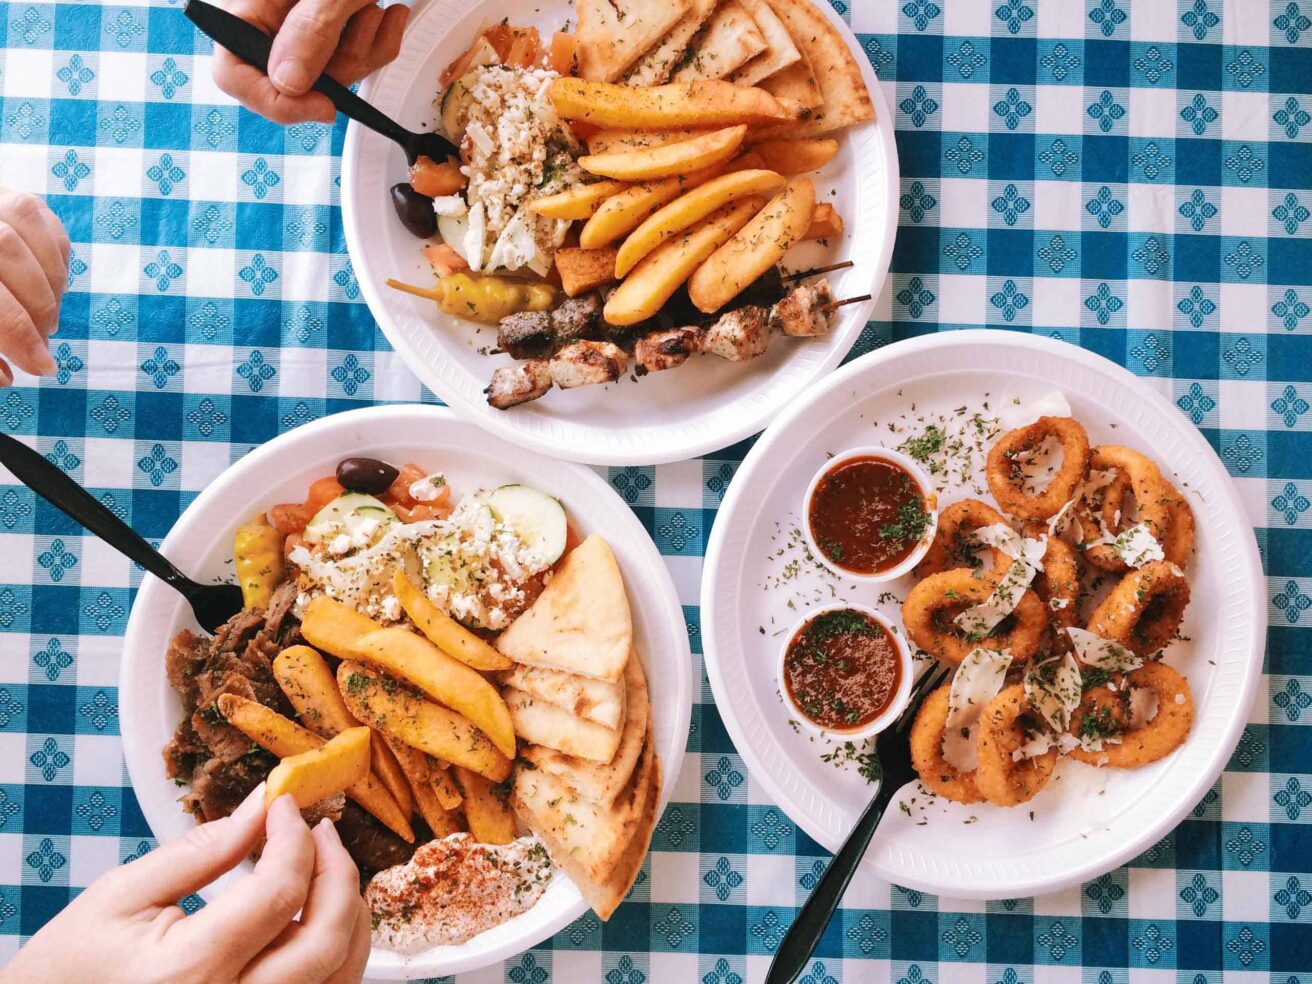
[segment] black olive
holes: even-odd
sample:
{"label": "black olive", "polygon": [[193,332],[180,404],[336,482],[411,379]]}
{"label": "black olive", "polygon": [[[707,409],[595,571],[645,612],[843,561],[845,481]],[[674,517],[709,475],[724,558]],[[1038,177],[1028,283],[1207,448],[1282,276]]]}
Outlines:
{"label": "black olive", "polygon": [[343,459],[337,466],[336,477],[339,483],[349,491],[376,495],[385,491],[396,479],[399,473],[396,467],[376,459],[363,457]]}
{"label": "black olive", "polygon": [[399,218],[408,231],[420,238],[430,238],[437,232],[437,219],[433,209],[433,200],[417,192],[407,183],[399,183],[391,187],[392,202]]}

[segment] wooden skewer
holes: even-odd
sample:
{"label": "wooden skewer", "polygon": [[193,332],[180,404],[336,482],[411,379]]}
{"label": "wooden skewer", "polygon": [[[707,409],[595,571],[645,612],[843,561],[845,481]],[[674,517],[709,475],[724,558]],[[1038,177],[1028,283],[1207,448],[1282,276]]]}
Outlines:
{"label": "wooden skewer", "polygon": [[854,261],[849,260],[843,262],[786,275],[782,279],[790,281],[804,279],[809,277],[842,269],[849,268],[854,266]]}
{"label": "wooden skewer", "polygon": [[842,306],[860,302],[871,299],[872,295],[866,294],[831,302],[823,306],[823,310],[827,312],[834,310]]}

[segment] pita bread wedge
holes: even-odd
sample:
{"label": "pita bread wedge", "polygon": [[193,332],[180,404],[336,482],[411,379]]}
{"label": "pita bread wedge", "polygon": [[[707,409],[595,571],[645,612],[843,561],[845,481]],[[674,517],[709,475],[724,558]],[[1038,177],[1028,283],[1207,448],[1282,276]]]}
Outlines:
{"label": "pita bread wedge", "polygon": [[632,647],[633,633],[631,613],[618,565],[607,543],[594,533],[571,551],[534,604],[502,633],[495,644],[503,654],[518,663],[561,670],[614,683],[620,680]]}
{"label": "pita bread wedge", "polygon": [[508,688],[501,693],[509,712],[516,736],[531,743],[541,745],[594,762],[607,763],[613,759],[619,746],[622,730],[610,728],[576,717],[566,710],[520,690]]}
{"label": "pita bread wedge", "polygon": [[[624,683],[612,683],[552,669],[519,664],[500,675],[502,685],[523,691],[554,705],[578,717],[612,729],[618,729],[624,721],[626,690]],[[631,655],[630,664],[634,662]]]}
{"label": "pita bread wedge", "polygon": [[716,0],[691,0],[690,8],[680,21],[652,48],[639,58],[626,72],[621,80],[624,84],[640,86],[651,86],[665,83],[680,64],[686,50],[696,34],[705,25],[716,5]]}
{"label": "pita bread wedge", "polygon": [[615,865],[607,882],[599,886],[593,886],[585,882],[578,887],[599,918],[605,922],[626,897],[636,880],[649,849],[654,828],[659,818],[659,802],[662,778],[659,758],[652,752],[653,762],[644,811],[629,843]]}
{"label": "pita bread wedge", "polygon": [[613,81],[641,56],[659,42],[688,11],[692,0],[663,0],[659,3],[652,3],[647,0],[577,0],[578,29],[577,67],[580,77],[592,81]]}
{"label": "pita bread wedge", "polygon": [[554,860],[565,868],[572,878],[599,884],[606,882],[642,818],[650,790],[650,778],[656,755],[652,742],[647,741],[640,762],[624,789],[612,804],[602,805],[589,802],[558,778],[538,770],[517,768],[512,789],[512,807],[525,824],[546,843]]}
{"label": "pita bread wedge", "polygon": [[822,97],[822,106],[804,110],[799,121],[763,128],[753,139],[799,138],[816,136],[873,118],[874,108],[857,62],[839,32],[809,0],[765,0],[784,24],[797,47],[810,63]]}
{"label": "pita bread wedge", "polygon": [[702,79],[717,79],[726,77],[736,69],[765,50],[767,46],[766,39],[751,16],[738,0],[722,0],[688,50],[684,63],[673,73],[672,80],[681,82]]}
{"label": "pita bread wedge", "polygon": [[520,750],[520,757],[539,769],[557,777],[588,800],[603,805],[611,804],[625,787],[638,763],[650,725],[650,702],[644,674],[640,661],[635,655],[630,661],[626,671],[627,707],[623,730],[616,753],[609,763],[603,764],[582,759],[540,745],[527,745]]}
{"label": "pita bread wedge", "polygon": [[761,88],[771,93],[795,117],[800,117],[807,111],[823,105],[823,97],[813,69],[808,58],[803,55],[799,60],[758,83]]}
{"label": "pita bread wedge", "polygon": [[764,79],[801,60],[801,54],[781,21],[764,0],[739,0],[748,11],[767,42],[767,49],[743,65],[730,76],[730,81],[746,86],[757,85]]}

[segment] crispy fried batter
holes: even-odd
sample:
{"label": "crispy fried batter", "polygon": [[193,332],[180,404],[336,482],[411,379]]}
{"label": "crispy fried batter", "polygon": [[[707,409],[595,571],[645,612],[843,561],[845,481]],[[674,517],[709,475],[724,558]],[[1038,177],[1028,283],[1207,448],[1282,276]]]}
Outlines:
{"label": "crispy fried batter", "polygon": [[1025,742],[1023,719],[1029,708],[1023,684],[1014,684],[1003,689],[985,708],[980,720],[978,740],[978,765],[975,775],[978,788],[990,802],[1000,806],[1013,806],[1033,798],[1051,778],[1057,759],[1057,750],[1051,749],[1038,756],[1015,761],[1012,754]]}
{"label": "crispy fried batter", "polygon": [[910,735],[910,745],[912,761],[923,785],[932,793],[960,803],[973,803],[983,801],[983,796],[976,785],[974,773],[962,773],[944,759],[942,749],[944,730],[948,712],[951,683],[936,690],[925,699],[913,723]]}
{"label": "crispy fried batter", "polygon": [[[982,501],[974,499],[964,499],[945,507],[939,514],[936,534],[924,557],[914,571],[920,578],[959,567],[976,567],[980,565],[975,552],[983,546],[973,536],[974,532],[983,527],[995,524],[1009,525],[1005,517],[995,509]],[[1012,559],[995,546],[991,551],[994,568],[1002,572],[1010,565]]]}
{"label": "crispy fried batter", "polygon": [[1127,573],[1105,598],[1090,618],[1088,628],[1099,636],[1120,643],[1140,656],[1149,657],[1168,645],[1178,629],[1190,598],[1190,586],[1181,569],[1168,561],[1154,561]]}
{"label": "crispy fried batter", "polygon": [[1089,764],[1123,768],[1137,767],[1156,761],[1173,751],[1183,743],[1191,730],[1194,707],[1188,682],[1182,674],[1162,662],[1150,662],[1127,675],[1128,686],[1149,689],[1157,696],[1157,713],[1143,726],[1125,732],[1118,743],[1105,743],[1101,751],[1091,751],[1078,748],[1069,753],[1072,757]]}
{"label": "crispy fried batter", "polygon": [[1048,618],[1043,604],[1031,590],[1024,593],[1012,614],[1002,621],[992,635],[983,639],[968,639],[951,620],[957,613],[985,601],[1005,570],[986,574],[966,568],[959,568],[926,577],[913,587],[902,607],[902,617],[908,636],[921,649],[946,662],[959,663],[973,648],[1010,649],[1015,665],[1029,660],[1038,650],[1048,625]]}
{"label": "crispy fried batter", "polygon": [[[1083,426],[1073,418],[1044,416],[1034,423],[1007,433],[990,450],[987,461],[987,479],[990,490],[1003,511],[1024,520],[1041,520],[1050,518],[1076,494],[1089,469],[1090,453],[1088,438]],[[1022,489],[1019,456],[1036,449],[1050,436],[1061,444],[1063,455],[1061,467],[1042,490],[1032,494]]]}

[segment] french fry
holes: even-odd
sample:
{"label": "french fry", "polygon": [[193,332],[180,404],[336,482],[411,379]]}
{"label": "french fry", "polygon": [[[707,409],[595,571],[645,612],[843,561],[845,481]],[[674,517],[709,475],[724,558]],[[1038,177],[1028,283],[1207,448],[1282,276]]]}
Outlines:
{"label": "french fry", "polygon": [[606,321],[614,325],[634,324],[653,316],[680,285],[713,254],[734,236],[766,202],[761,196],[751,196],[728,204],[651,252],[637,265],[606,302],[603,312]]}
{"label": "french fry", "polygon": [[457,817],[440,801],[434,788],[433,775],[438,771],[431,766],[431,760],[422,752],[395,739],[390,739],[386,743],[395,756],[412,788],[414,797],[419,813],[437,838],[444,837],[461,829]]}
{"label": "french fry", "polygon": [[[274,677],[305,726],[323,738],[331,738],[360,724],[346,708],[332,672],[319,652],[307,646],[294,646],[283,650],[273,661]],[[373,733],[371,769],[392,795],[405,816],[410,816],[414,808],[409,784],[380,734]]]}
{"label": "french fry", "polygon": [[659,147],[695,137],[705,132],[689,128],[681,128],[665,130],[642,130],[627,128],[620,129],[603,129],[590,136],[586,142],[589,153],[595,155],[610,152]]}
{"label": "french fry", "polygon": [[[225,719],[257,744],[282,759],[319,748],[324,744],[324,739],[258,702],[232,694],[224,694],[217,699],[218,706]],[[344,790],[348,796],[408,842],[413,842],[414,835],[407,819],[388,790],[369,773],[363,779]]]}
{"label": "french fry", "polygon": [[[403,570],[397,569],[393,579],[393,590],[406,613],[424,635],[444,652],[479,671],[499,671],[513,667],[513,662],[441,611],[409,578]],[[380,628],[375,622],[374,628]]]}
{"label": "french fry", "polygon": [[649,217],[625,239],[615,258],[614,275],[622,279],[645,256],[664,242],[731,201],[754,195],[773,195],[785,185],[785,178],[770,170],[740,170],[714,178],[667,204]]}
{"label": "french fry", "polygon": [[623,190],[626,186],[625,181],[607,180],[574,187],[562,192],[533,200],[529,204],[529,209],[546,217],[565,220],[581,220],[590,218],[605,199]]}
{"label": "french fry", "polygon": [[788,177],[817,170],[831,160],[837,154],[838,144],[836,140],[827,138],[791,139],[769,140],[754,144],[752,148],[766,162],[765,166]]}
{"label": "french fry", "polygon": [[777,264],[787,250],[802,238],[810,224],[815,204],[814,186],[809,178],[795,177],[749,222],[741,227],[734,236],[712,253],[692,274],[688,281],[689,298],[698,309],[708,313],[716,312],[765,271]]}
{"label": "french fry", "polygon": [[568,296],[575,297],[616,280],[616,261],[617,251],[607,246],[588,250],[581,247],[564,247],[557,250],[554,255],[556,268],[560,276],[562,288]]}
{"label": "french fry", "polygon": [[338,667],[338,682],[349,709],[357,718],[389,736],[449,762],[462,765],[496,782],[504,780],[511,770],[511,759],[501,753],[494,744],[465,717],[415,694],[371,667],[359,662],[345,661]]}
{"label": "french fry", "polygon": [[587,172],[625,181],[643,181],[684,174],[724,162],[734,156],[747,132],[747,126],[740,124],[699,135],[692,138],[658,147],[616,151],[580,157],[577,164]]}
{"label": "french fry", "polygon": [[652,129],[683,127],[710,127],[785,121],[789,118],[788,111],[769,93],[759,88],[738,86],[723,80],[705,80],[648,87],[637,87],[565,77],[553,80],[548,93],[558,114],[567,119],[579,119],[604,127],[630,127]]}
{"label": "french fry", "polygon": [[706,168],[689,174],[631,185],[605,201],[580,230],[580,246],[584,248],[598,248],[608,245],[633,230],[657,209],[733,166],[733,162]]}
{"label": "french fry", "polygon": [[365,635],[382,628],[382,625],[352,607],[324,596],[318,596],[311,600],[302,620],[301,631],[306,640],[314,647],[342,659],[354,658],[354,644]]}
{"label": "french fry", "polygon": [[363,637],[356,646],[357,658],[411,684],[433,700],[463,715],[485,734],[504,755],[513,759],[516,749],[514,729],[509,711],[496,688],[476,670],[448,655],[426,638],[404,628],[394,627],[380,630]]}
{"label": "french fry", "polygon": [[461,807],[463,800],[463,795],[446,768],[436,768],[432,774],[434,790],[441,805],[450,812]]}
{"label": "french fry", "polygon": [[464,794],[464,808],[471,835],[479,842],[494,844],[505,844],[514,840],[516,834],[514,817],[504,799],[497,795],[486,778],[461,767],[455,766],[456,778]]}
{"label": "french fry", "polygon": [[348,789],[360,782],[369,774],[370,752],[370,733],[368,728],[358,727],[345,730],[318,748],[283,758],[270,773],[266,782],[265,800],[268,807],[283,794],[291,794],[299,808],[303,809],[334,794]]}
{"label": "french fry", "polygon": [[844,230],[843,220],[837,211],[831,203],[826,202],[816,204],[813,210],[810,224],[803,237],[804,241],[840,237]]}
{"label": "french fry", "polygon": [[282,578],[284,567],[283,547],[284,535],[266,521],[263,514],[239,527],[234,538],[234,563],[241,589],[245,608],[267,608],[274,587]]}

